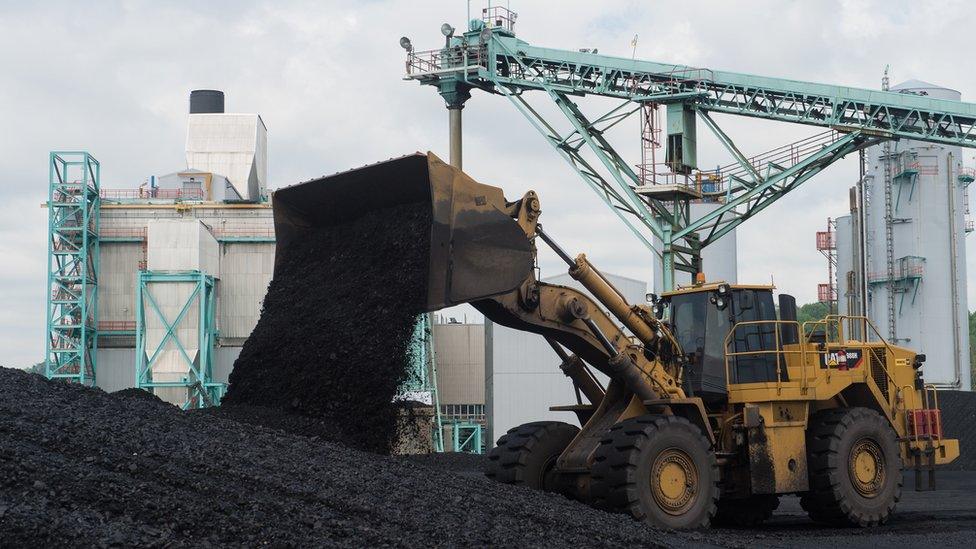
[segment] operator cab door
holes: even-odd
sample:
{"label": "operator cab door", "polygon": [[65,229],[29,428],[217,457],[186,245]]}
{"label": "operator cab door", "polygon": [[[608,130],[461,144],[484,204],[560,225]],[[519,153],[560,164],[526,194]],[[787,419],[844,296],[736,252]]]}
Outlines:
{"label": "operator cab door", "polygon": [[[777,378],[776,367],[778,349],[775,322],[777,318],[772,292],[767,290],[737,289],[733,291],[733,297],[729,312],[733,325],[744,322],[773,321],[756,324],[741,325],[734,329],[728,351],[736,353],[754,353],[745,355],[732,355],[730,362],[730,383],[775,382]],[[784,362],[781,366],[781,376],[784,381],[788,380],[787,370]]]}

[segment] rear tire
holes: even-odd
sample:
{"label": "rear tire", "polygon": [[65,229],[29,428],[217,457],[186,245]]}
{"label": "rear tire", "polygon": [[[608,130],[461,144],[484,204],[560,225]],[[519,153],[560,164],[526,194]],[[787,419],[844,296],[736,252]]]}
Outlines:
{"label": "rear tire", "polygon": [[609,430],[594,454],[595,459],[591,472],[591,493],[594,505],[612,511],[630,514],[634,518],[658,527],[681,529],[707,527],[715,513],[720,491],[718,465],[710,444],[699,428],[683,418],[675,416],[645,415],[620,422]]}
{"label": "rear tire", "polygon": [[510,430],[497,441],[497,445],[489,452],[486,476],[500,483],[528,486],[532,488],[546,490],[555,490],[555,484],[552,473],[556,460],[579,432],[579,428],[563,422],[541,421],[521,425]]}
{"label": "rear tire", "polygon": [[902,463],[895,433],[886,419],[875,411],[865,408],[824,410],[812,417],[807,432],[808,467],[810,478],[810,490],[801,496],[801,505],[813,521],[836,526],[876,526],[887,522],[900,498],[902,486]]}
{"label": "rear tire", "polygon": [[746,498],[736,499],[720,499],[718,503],[717,512],[712,521],[712,526],[737,528],[748,527],[755,527],[772,517],[773,513],[779,506],[779,496],[774,494],[756,494]]}

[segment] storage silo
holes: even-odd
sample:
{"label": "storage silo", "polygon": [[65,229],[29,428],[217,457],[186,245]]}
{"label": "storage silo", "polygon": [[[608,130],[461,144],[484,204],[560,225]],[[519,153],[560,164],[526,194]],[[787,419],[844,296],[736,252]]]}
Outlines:
{"label": "storage silo", "polygon": [[[737,283],[737,250],[736,231],[734,229],[702,250],[702,268],[707,281],[723,281],[731,283]],[[711,201],[700,201],[690,203],[690,211],[691,219],[698,219],[720,207],[722,203]],[[662,293],[663,269],[661,260],[654,260],[653,291],[658,294]],[[675,279],[677,284],[686,285],[691,284],[691,277],[685,273],[676,273]],[[652,241],[655,248],[660,251],[663,247],[662,242],[656,238]],[[707,236],[708,230],[703,230],[698,233],[702,237]]]}
{"label": "storage silo", "polygon": [[[927,357],[923,371],[926,382],[947,389],[970,389],[965,237],[967,233],[968,194],[965,188],[973,179],[962,167],[961,147],[903,140],[886,142],[867,149],[863,204],[867,261],[868,314],[882,335],[893,343],[913,348]],[[890,91],[913,94],[939,99],[961,100],[960,92],[915,80],[892,87]]]}
{"label": "storage silo", "polygon": [[860,315],[856,302],[857,297],[855,264],[856,266],[855,248],[853,238],[853,224],[851,215],[835,218],[836,230],[834,238],[836,251],[837,310],[839,315],[849,315],[856,316]]}

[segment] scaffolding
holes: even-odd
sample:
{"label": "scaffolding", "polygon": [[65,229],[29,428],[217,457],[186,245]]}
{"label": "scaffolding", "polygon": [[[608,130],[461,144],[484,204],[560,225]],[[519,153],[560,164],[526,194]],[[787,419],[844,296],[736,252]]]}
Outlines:
{"label": "scaffolding", "polygon": [[99,195],[100,165],[96,159],[84,151],[50,152],[48,209],[49,213],[48,259],[47,328],[45,359],[45,376],[50,379],[62,379],[87,385],[94,385],[96,372],[97,335],[97,278],[99,258],[99,223],[100,201]]}
{"label": "scaffolding", "polygon": [[140,271],[137,278],[136,317],[136,387],[147,390],[185,409],[201,408],[218,405],[223,395],[226,385],[213,381],[213,367],[216,343],[218,335],[215,317],[215,278],[211,275],[200,271],[168,272]]}
{"label": "scaffolding", "polygon": [[828,305],[829,314],[837,314],[837,283],[835,278],[837,265],[836,224],[836,220],[827,218],[827,231],[818,231],[816,234],[816,246],[818,251],[824,256],[827,261],[828,277],[828,283],[824,283],[818,284],[818,301]]}
{"label": "scaffolding", "polygon": [[433,421],[431,426],[433,450],[437,452],[445,452],[443,428],[444,428],[437,387],[437,375],[431,313],[425,313],[418,317],[408,354],[411,364],[405,380],[401,385],[398,398],[402,400],[413,400],[422,402],[433,407]]}

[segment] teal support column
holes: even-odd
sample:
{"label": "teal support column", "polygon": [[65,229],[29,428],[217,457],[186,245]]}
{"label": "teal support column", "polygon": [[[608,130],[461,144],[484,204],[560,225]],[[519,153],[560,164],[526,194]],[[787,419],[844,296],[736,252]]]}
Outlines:
{"label": "teal support column", "polygon": [[100,164],[89,153],[82,151],[50,152],[49,168],[48,211],[49,216],[45,364],[45,376],[50,379],[62,379],[87,385],[94,385],[96,373],[97,341],[97,297],[99,258],[100,178]]}

